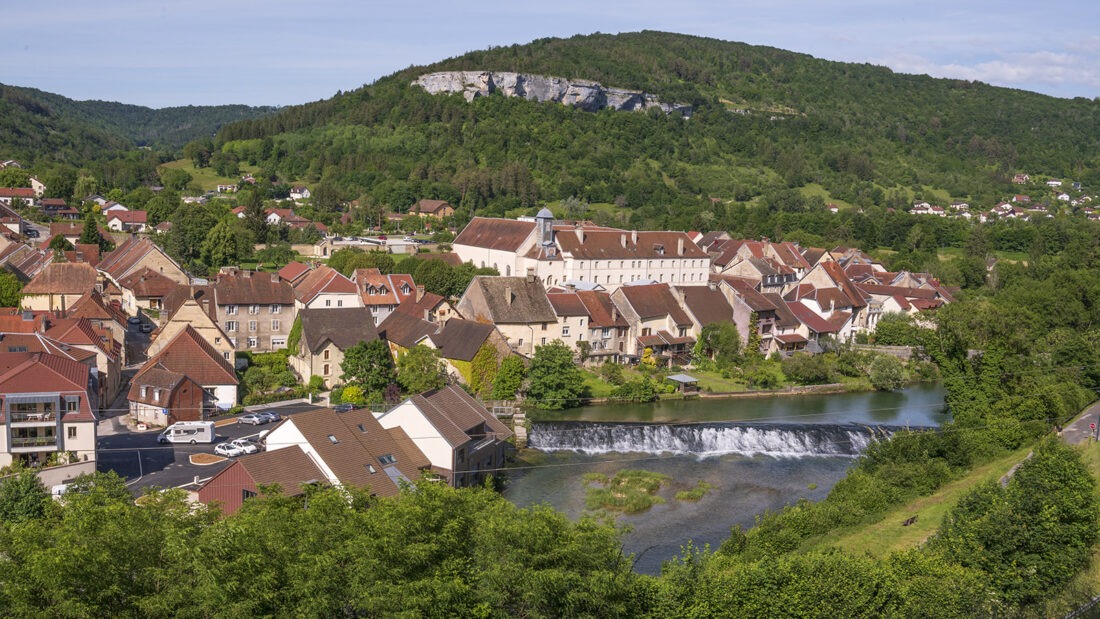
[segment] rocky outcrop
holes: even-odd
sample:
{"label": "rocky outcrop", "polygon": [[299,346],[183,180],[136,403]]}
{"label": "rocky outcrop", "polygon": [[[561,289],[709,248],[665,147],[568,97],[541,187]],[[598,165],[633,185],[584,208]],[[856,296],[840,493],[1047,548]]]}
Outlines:
{"label": "rocky outcrop", "polygon": [[467,101],[497,92],[510,97],[521,97],[531,101],[553,101],[594,112],[606,108],[629,111],[645,111],[656,108],[667,114],[676,111],[680,112],[685,116],[691,116],[691,107],[687,105],[663,103],[656,96],[646,93],[605,87],[596,82],[581,80],[569,80],[558,77],[521,74],[512,72],[453,71],[424,74],[413,81],[412,85],[421,87],[431,94],[446,94],[461,93]]}

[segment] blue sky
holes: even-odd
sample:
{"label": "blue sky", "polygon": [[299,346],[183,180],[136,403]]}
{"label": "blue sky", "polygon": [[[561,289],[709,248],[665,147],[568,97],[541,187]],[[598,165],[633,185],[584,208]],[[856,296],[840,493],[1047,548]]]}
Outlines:
{"label": "blue sky", "polygon": [[777,47],[832,60],[886,65],[896,71],[975,80],[1062,97],[1100,97],[1100,4],[1094,1],[1008,2],[856,0],[634,1],[559,0],[537,3],[503,0],[377,2],[373,0],[185,0],[167,3],[108,0],[40,0],[6,5],[0,12],[6,27],[0,41],[0,83],[33,87],[77,99],[101,99],[156,107],[217,104],[288,105],[326,98],[341,90],[351,90],[410,65],[428,63],[492,45],[509,45],[549,36],[564,37],[595,32],[614,33],[653,29]]}

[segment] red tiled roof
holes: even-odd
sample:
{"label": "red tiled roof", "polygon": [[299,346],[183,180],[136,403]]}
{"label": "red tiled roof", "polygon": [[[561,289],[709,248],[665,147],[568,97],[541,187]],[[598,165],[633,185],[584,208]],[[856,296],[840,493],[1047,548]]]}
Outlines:
{"label": "red tiled roof", "polygon": [[784,343],[789,344],[806,343],[808,340],[804,337],[796,333],[792,333],[788,334],[780,334],[773,336],[778,340]]}
{"label": "red tiled roof", "polygon": [[671,317],[677,326],[692,326],[692,321],[683,310],[667,284],[661,283],[644,285],[622,286],[619,290],[627,301],[640,318],[644,320],[667,315]]}
{"label": "red tiled roof", "polygon": [[628,327],[629,325],[612,302],[610,294],[603,291],[578,291],[577,295],[585,305],[589,313],[589,326],[600,328]]}
{"label": "red tiled roof", "polygon": [[23,289],[23,294],[82,294],[94,290],[98,275],[94,267],[86,263],[51,263],[34,276]]}
{"label": "red tiled roof", "polygon": [[163,275],[148,268],[144,268],[127,276],[118,282],[120,286],[131,291],[138,298],[163,298],[177,288],[179,284]]}
{"label": "red tiled roof", "polygon": [[554,309],[555,314],[560,317],[575,316],[589,316],[589,310],[575,291],[564,292],[548,293],[547,297]]}
{"label": "red tiled roof", "polygon": [[817,315],[799,301],[793,301],[786,304],[793,315],[803,324],[816,333],[837,333],[842,325],[835,325]]}
{"label": "red tiled roof", "polygon": [[214,286],[217,305],[291,305],[294,301],[294,291],[291,285],[285,281],[277,274],[250,271],[246,270],[219,274]]}
{"label": "red tiled roof", "polygon": [[117,210],[111,212],[107,219],[109,222],[116,219],[123,224],[147,224],[147,211],[133,210],[127,211]]}
{"label": "red tiled roof", "polygon": [[691,241],[687,233],[672,231],[636,231],[593,229],[586,229],[582,231],[562,232],[555,234],[555,239],[562,252],[578,259],[613,259],[626,260],[637,259],[708,258],[707,254]]}
{"label": "red tiled roof", "polygon": [[36,197],[33,188],[22,188],[0,187],[0,197],[11,198],[31,199],[32,200]]}
{"label": "red tiled roof", "polygon": [[278,275],[283,279],[289,282],[293,283],[310,271],[310,267],[300,262],[292,261],[278,271]]}
{"label": "red tiled roof", "polygon": [[733,322],[733,310],[721,291],[705,286],[682,286],[677,288],[678,292],[683,295],[684,303],[688,309],[702,326],[720,322]]}
{"label": "red tiled roof", "polygon": [[517,251],[522,243],[528,238],[535,229],[536,223],[529,221],[523,221],[507,219],[474,217],[453,241],[453,245],[462,245],[496,250]]}
{"label": "red tiled roof", "polygon": [[294,285],[295,295],[303,304],[308,304],[321,294],[358,294],[358,289],[352,281],[334,269],[325,265],[321,265],[307,274]]}
{"label": "red tiled roof", "polygon": [[[52,392],[81,395],[78,411],[64,413],[64,421],[96,421],[89,398],[88,389],[90,368],[86,364],[51,354],[37,353],[0,353],[0,394],[6,396],[11,394]],[[0,419],[4,416],[0,408]]]}
{"label": "red tiled roof", "polygon": [[165,369],[184,374],[202,386],[238,384],[234,370],[227,360],[219,353],[191,326],[187,324],[162,350],[149,360],[144,367],[149,368],[159,365]]}

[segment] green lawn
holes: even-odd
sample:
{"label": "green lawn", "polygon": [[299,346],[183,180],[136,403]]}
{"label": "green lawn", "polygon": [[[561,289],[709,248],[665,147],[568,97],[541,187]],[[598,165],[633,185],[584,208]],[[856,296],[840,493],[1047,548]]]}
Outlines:
{"label": "green lawn", "polygon": [[701,391],[720,392],[739,392],[748,390],[748,386],[743,380],[734,378],[724,378],[720,372],[710,371],[703,371],[694,369],[687,373],[699,379],[698,387]]}
{"label": "green lawn", "polygon": [[[214,191],[219,184],[235,184],[240,181],[240,177],[224,177],[217,174],[213,168],[208,167],[199,169],[195,168],[192,161],[188,159],[182,159],[162,164],[162,167],[172,169],[182,169],[193,177],[192,183],[198,186],[204,191]],[[259,170],[258,166],[249,166],[243,163],[240,167],[241,175],[254,174]]]}
{"label": "green lawn", "polygon": [[[922,497],[887,512],[881,520],[867,525],[831,532],[828,536],[809,539],[803,546],[803,550],[833,547],[859,554],[867,553],[876,557],[883,557],[894,551],[899,551],[919,545],[936,531],[947,512],[957,503],[959,499],[976,485],[987,480],[996,480],[1027,456],[1031,448],[1027,447],[1003,456],[989,463],[974,469],[964,477],[947,484],[933,495]],[[917,516],[917,521],[908,527],[902,526],[902,522],[913,516]]]}

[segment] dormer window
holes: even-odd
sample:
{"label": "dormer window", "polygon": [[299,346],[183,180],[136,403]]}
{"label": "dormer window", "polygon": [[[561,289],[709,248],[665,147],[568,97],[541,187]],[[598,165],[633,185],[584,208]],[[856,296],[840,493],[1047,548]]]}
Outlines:
{"label": "dormer window", "polygon": [[155,389],[154,392],[153,398],[155,402],[159,402],[160,401],[161,391],[160,389]]}
{"label": "dormer window", "polygon": [[147,397],[148,387],[146,386],[142,386],[140,390],[140,394],[143,399]]}

